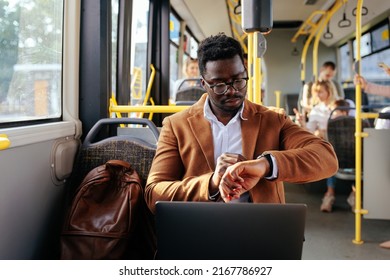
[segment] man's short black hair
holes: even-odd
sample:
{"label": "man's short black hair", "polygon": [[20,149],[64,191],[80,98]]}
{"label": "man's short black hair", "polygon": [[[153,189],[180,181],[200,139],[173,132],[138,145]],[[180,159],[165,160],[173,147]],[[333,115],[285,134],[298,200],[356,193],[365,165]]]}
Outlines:
{"label": "man's short black hair", "polygon": [[197,54],[200,74],[203,75],[206,71],[206,63],[209,61],[214,61],[224,59],[229,59],[234,57],[238,55],[243,63],[244,65],[243,54],[243,50],[239,42],[233,38],[225,35],[224,33],[219,33],[218,35],[212,36],[206,38],[199,44]]}

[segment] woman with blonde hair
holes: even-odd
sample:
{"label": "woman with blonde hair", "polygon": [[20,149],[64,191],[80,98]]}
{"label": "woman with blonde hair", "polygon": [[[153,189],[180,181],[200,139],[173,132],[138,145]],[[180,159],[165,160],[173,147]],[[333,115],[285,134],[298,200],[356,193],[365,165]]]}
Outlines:
{"label": "woman with blonde hair", "polygon": [[296,116],[296,120],[298,124],[310,131],[317,136],[324,138],[326,134],[327,124],[331,111],[331,106],[335,99],[332,84],[328,81],[317,81],[313,83],[312,88],[313,96],[314,100],[313,101],[315,105],[310,112],[308,116],[308,120],[307,122],[305,116],[301,114],[295,109],[294,110]]}

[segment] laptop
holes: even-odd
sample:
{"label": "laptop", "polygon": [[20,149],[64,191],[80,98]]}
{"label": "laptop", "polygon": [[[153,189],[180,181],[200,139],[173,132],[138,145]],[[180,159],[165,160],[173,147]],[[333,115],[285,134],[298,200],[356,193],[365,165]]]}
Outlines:
{"label": "laptop", "polygon": [[189,202],[160,201],[156,203],[157,259],[166,260],[282,260],[301,259],[304,236],[304,232],[307,206],[303,204],[279,204],[237,203]]}

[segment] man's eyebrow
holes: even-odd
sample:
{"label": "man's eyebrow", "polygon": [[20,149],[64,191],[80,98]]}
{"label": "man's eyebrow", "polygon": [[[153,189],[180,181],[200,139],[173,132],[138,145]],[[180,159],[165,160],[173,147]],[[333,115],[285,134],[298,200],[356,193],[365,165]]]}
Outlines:
{"label": "man's eyebrow", "polygon": [[[231,76],[230,78],[236,78],[241,75],[246,75],[247,77],[246,73],[247,75],[247,71],[245,70],[241,72]],[[214,81],[223,81],[227,79],[216,77],[214,77],[207,80]]]}

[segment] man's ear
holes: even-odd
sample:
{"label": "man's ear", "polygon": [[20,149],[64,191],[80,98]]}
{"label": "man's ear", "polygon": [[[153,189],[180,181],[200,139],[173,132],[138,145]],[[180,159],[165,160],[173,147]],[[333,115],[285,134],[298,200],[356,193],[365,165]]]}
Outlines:
{"label": "man's ear", "polygon": [[200,79],[201,85],[206,91],[205,82],[203,78],[202,78]]}

